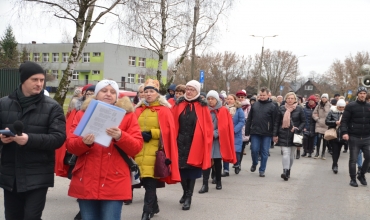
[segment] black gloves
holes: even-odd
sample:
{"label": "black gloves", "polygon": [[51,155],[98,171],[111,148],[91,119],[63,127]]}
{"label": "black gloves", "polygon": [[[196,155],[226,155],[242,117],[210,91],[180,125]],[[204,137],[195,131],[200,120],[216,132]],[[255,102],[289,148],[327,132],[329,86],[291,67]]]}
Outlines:
{"label": "black gloves", "polygon": [[149,142],[152,138],[152,136],[151,131],[143,131],[142,133],[141,131],[143,139],[145,142]]}
{"label": "black gloves", "polygon": [[167,158],[165,159],[165,163],[167,166],[171,164],[171,160]]}

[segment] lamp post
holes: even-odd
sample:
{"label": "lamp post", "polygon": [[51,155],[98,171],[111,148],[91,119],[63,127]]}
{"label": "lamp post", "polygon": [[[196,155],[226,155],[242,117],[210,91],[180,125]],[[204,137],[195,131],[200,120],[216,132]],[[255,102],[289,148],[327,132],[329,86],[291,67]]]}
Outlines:
{"label": "lamp post", "polygon": [[264,48],[264,39],[267,37],[275,37],[279,35],[267,36],[259,36],[251,35],[249,36],[255,37],[259,37],[263,39],[263,41],[261,55],[259,67],[259,75],[258,79],[257,94],[260,90],[260,83],[261,79],[262,67],[262,63]]}
{"label": "lamp post", "polygon": [[294,86],[294,90],[296,93],[297,87],[296,89],[297,85],[297,80],[298,66],[299,58],[308,56],[306,55],[301,55],[303,56],[299,56],[297,57],[296,66],[295,77]]}

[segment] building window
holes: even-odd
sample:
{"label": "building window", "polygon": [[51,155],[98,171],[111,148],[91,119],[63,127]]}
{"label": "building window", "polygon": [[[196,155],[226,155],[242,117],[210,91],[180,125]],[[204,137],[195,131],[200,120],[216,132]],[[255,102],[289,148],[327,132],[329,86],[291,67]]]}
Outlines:
{"label": "building window", "polygon": [[100,70],[93,70],[93,73],[91,74],[96,75],[100,74]]}
{"label": "building window", "polygon": [[56,79],[60,78],[58,76],[58,70],[52,70],[52,74],[55,78]]}
{"label": "building window", "polygon": [[138,83],[142,84],[143,83],[145,82],[145,76],[144,75],[138,74]]}
{"label": "building window", "polygon": [[147,58],[139,58],[139,67],[145,67],[146,59]]}
{"label": "building window", "polygon": [[43,53],[43,62],[49,62],[49,53]]}
{"label": "building window", "polygon": [[135,75],[133,74],[128,74],[128,83],[134,83],[134,81]]}
{"label": "building window", "polygon": [[311,85],[306,85],[305,88],[305,90],[313,90],[313,86]]}
{"label": "building window", "polygon": [[99,52],[94,52],[93,55],[95,57],[100,57],[101,55],[101,53]]}
{"label": "building window", "polygon": [[72,80],[78,80],[79,78],[79,72],[75,71],[72,73]]}
{"label": "building window", "polygon": [[90,53],[83,53],[83,62],[86,63],[90,62]]}
{"label": "building window", "polygon": [[63,62],[68,62],[69,54],[70,53],[62,53],[63,59],[62,63]]}
{"label": "building window", "polygon": [[59,62],[59,53],[54,53],[53,52],[52,57],[53,55],[52,62]]}
{"label": "building window", "polygon": [[31,61],[30,53],[27,53],[27,61]]}
{"label": "building window", "polygon": [[40,62],[40,54],[38,53],[34,53],[33,56],[34,56],[33,59],[34,57],[34,62]]}
{"label": "building window", "polygon": [[129,56],[129,66],[136,66],[136,57],[133,56]]}

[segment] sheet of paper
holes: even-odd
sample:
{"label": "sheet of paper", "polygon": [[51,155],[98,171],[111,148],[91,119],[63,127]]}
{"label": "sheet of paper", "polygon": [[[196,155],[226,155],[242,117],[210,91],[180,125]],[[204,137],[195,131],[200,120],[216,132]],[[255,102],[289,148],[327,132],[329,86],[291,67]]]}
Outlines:
{"label": "sheet of paper", "polygon": [[112,141],[112,137],[108,136],[105,129],[112,127],[118,127],[125,115],[126,111],[122,109],[118,109],[114,106],[110,106],[99,102],[96,106],[80,136],[84,136],[88,134],[95,134],[95,142],[103,146],[108,147]]}

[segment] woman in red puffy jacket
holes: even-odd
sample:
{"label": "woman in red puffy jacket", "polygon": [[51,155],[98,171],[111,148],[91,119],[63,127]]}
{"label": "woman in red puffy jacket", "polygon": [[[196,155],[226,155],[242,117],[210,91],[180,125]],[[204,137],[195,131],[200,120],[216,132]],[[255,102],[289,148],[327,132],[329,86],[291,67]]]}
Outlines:
{"label": "woman in red puffy jacket", "polygon": [[74,135],[73,132],[77,126],[91,100],[85,101],[80,111],[76,115],[73,121],[69,136],[67,139],[67,150],[79,157],[72,173],[72,178],[68,194],[69,196],[77,198],[79,203],[83,220],[117,220],[121,219],[121,212],[123,200],[128,200],[132,198],[130,170],[127,164],[123,159],[114,145],[118,147],[128,155],[132,157],[139,153],[143,145],[143,141],[140,129],[131,102],[127,97],[117,100],[119,89],[117,83],[111,80],[102,80],[96,85],[95,92],[95,99],[107,103],[120,107],[126,110],[126,115],[118,127],[107,128],[106,133],[113,138],[109,147],[105,147],[93,142],[96,138],[92,133],[82,137]]}

